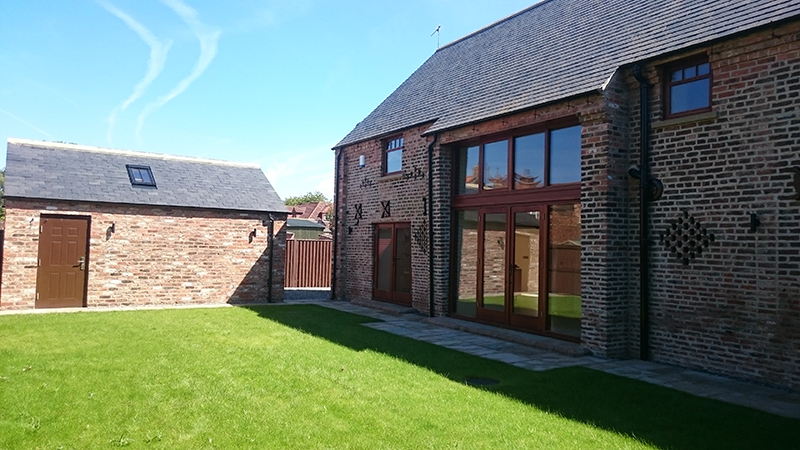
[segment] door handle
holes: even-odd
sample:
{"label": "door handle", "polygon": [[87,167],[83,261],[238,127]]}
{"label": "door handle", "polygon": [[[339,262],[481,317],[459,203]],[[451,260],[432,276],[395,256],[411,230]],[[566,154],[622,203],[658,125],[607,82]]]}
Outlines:
{"label": "door handle", "polygon": [[83,256],[81,258],[80,256],[78,263],[81,271],[84,271],[85,269],[85,262],[86,258],[87,257]]}

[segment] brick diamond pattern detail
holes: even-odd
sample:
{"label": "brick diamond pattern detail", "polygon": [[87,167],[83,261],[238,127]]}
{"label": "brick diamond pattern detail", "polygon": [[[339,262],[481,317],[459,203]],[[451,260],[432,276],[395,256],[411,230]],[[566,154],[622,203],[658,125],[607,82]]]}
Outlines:
{"label": "brick diamond pattern detail", "polygon": [[709,232],[703,225],[685,210],[682,215],[672,222],[661,234],[661,241],[664,245],[665,249],[682,261],[683,265],[688,265],[691,260],[697,258],[715,239],[714,234]]}

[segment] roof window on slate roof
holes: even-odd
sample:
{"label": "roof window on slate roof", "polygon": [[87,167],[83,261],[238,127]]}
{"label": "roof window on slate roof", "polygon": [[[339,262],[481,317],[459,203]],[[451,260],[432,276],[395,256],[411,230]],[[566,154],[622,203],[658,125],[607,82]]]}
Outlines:
{"label": "roof window on slate roof", "polygon": [[156,187],[156,183],[150,167],[142,165],[126,165],[131,184],[135,186],[149,186]]}

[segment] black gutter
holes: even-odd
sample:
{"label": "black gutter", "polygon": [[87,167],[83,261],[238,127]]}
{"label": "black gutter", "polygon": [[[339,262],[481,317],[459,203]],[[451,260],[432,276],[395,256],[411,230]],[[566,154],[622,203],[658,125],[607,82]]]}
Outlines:
{"label": "black gutter", "polygon": [[435,295],[434,294],[434,233],[433,228],[434,224],[433,201],[433,149],[438,141],[439,135],[435,133],[432,141],[428,146],[428,196],[427,200],[428,224],[428,241],[429,263],[429,297],[430,309],[429,313],[430,317],[434,317],[435,313],[434,302]]}
{"label": "black gutter", "polygon": [[268,231],[269,260],[268,269],[268,293],[267,302],[272,304],[273,298],[273,274],[274,242],[274,219],[271,213],[269,216]]}
{"label": "black gutter", "polygon": [[335,301],[336,297],[337,263],[338,237],[340,231],[339,216],[339,180],[341,156],[343,152],[343,147],[340,147],[336,153],[334,202],[333,221],[334,228],[333,239],[333,245],[331,289],[331,294],[330,299]]}
{"label": "black gutter", "polygon": [[649,257],[649,241],[648,218],[650,177],[649,172],[649,130],[650,126],[649,119],[649,80],[643,75],[641,66],[637,64],[633,68],[633,75],[640,85],[640,161],[639,168],[640,172],[639,187],[639,228],[640,298],[640,360],[649,360],[649,268],[650,264]]}

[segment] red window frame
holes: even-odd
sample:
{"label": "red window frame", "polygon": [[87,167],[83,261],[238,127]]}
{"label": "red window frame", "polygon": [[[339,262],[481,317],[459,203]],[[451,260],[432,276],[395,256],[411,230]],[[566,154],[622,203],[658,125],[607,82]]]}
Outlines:
{"label": "red window frame", "polygon": [[[467,208],[497,204],[504,204],[508,205],[528,203],[532,195],[551,201],[570,200],[580,193],[581,181],[551,184],[550,177],[552,170],[551,166],[552,132],[581,125],[575,118],[554,121],[532,127],[527,127],[507,132],[458,143],[452,144],[454,163],[454,167],[452,180],[453,204],[454,208]],[[540,133],[545,133],[544,168],[544,177],[542,186],[531,189],[520,189],[513,186],[513,179],[515,142],[515,138]],[[483,185],[484,173],[484,144],[508,140],[507,163],[508,178],[512,181],[500,189],[484,189]],[[478,146],[478,187],[477,191],[459,193],[459,160],[462,149]]]}
{"label": "red window frame", "polygon": [[[711,111],[711,93],[713,82],[713,76],[709,61],[708,55],[702,54],[672,62],[666,65],[662,69],[664,109],[664,118],[667,119],[691,115]],[[686,110],[676,112],[672,112],[672,91],[673,87],[698,81],[704,79],[708,79],[708,97],[707,106]],[[695,75],[687,77],[683,74],[680,80],[673,81],[673,74],[679,71],[685,71],[688,69],[694,69]],[[704,65],[708,65],[708,70],[706,74],[698,75],[700,66]]]}
{"label": "red window frame", "polygon": [[[384,140],[382,147],[382,175],[389,175],[403,172],[402,171],[402,167],[404,144],[404,139],[402,135],[398,135]],[[390,171],[389,168],[389,157],[390,153],[396,153],[399,152],[400,158],[400,165],[399,169]]]}

